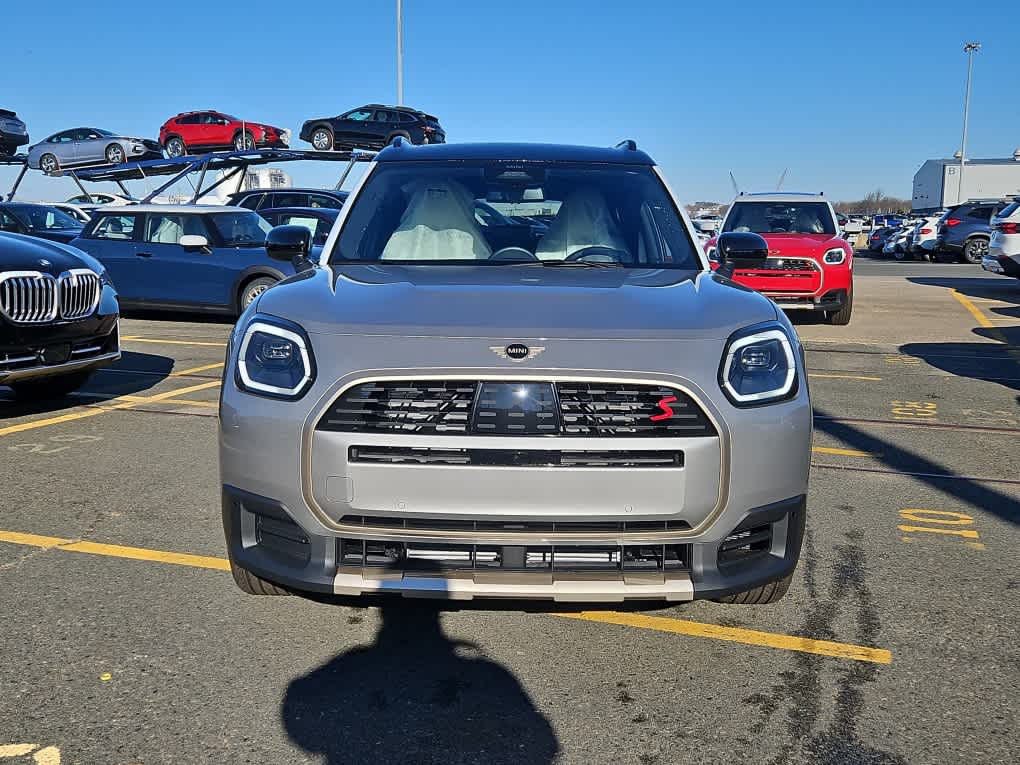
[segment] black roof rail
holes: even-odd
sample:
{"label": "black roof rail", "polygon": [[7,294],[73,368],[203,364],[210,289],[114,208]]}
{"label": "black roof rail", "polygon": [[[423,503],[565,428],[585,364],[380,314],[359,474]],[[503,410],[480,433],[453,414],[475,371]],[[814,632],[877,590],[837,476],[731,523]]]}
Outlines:
{"label": "black roof rail", "polygon": [[632,139],[625,139],[614,146],[614,148],[623,150],[632,151],[637,151],[637,146],[636,142]]}

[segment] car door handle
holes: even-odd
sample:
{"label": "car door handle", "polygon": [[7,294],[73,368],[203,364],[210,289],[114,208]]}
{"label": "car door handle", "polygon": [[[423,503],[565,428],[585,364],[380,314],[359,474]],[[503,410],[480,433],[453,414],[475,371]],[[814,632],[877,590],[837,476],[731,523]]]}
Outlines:
{"label": "car door handle", "polygon": [[139,252],[135,254],[137,257],[146,258],[151,258],[152,254],[151,253],[143,252]]}

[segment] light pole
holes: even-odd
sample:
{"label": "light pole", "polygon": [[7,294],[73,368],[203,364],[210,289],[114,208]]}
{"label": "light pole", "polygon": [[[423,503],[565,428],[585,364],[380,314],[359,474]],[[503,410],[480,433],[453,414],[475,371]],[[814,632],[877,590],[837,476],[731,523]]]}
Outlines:
{"label": "light pole", "polygon": [[965,201],[963,197],[964,191],[964,175],[966,160],[968,126],[972,76],[973,54],[981,49],[981,42],[967,42],[963,48],[968,57],[968,64],[964,111],[963,131],[960,160],[960,166],[957,201],[959,203]]}
{"label": "light pole", "polygon": [[402,0],[396,0],[396,57],[397,79],[397,106],[403,106],[403,50],[402,19]]}

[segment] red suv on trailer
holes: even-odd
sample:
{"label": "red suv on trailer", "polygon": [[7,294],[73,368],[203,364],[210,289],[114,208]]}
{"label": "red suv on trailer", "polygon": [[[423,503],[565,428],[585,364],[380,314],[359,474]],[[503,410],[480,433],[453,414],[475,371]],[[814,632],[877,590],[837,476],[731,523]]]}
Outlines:
{"label": "red suv on trailer", "polygon": [[207,151],[223,149],[243,150],[257,148],[288,148],[290,138],[290,131],[261,123],[242,120],[230,115],[210,110],[181,113],[167,120],[160,129],[159,141],[166,155],[171,158],[198,151]]}
{"label": "red suv on trailer", "polygon": [[[803,309],[823,312],[828,324],[846,325],[851,319],[853,296],[853,247],[840,237],[835,212],[828,200],[819,194],[780,193],[741,194],[733,201],[719,232],[754,232],[764,237],[770,249],[765,266],[736,270],[732,280],[763,293],[785,310]],[[713,237],[706,246],[712,268],[717,269],[720,264]]]}

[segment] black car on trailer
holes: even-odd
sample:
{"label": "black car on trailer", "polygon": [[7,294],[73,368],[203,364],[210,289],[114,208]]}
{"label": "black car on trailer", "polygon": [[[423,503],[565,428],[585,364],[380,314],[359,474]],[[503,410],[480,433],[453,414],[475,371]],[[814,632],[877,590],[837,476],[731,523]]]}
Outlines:
{"label": "black car on trailer", "polygon": [[383,149],[398,135],[414,145],[445,143],[446,135],[437,117],[410,107],[369,104],[334,117],[312,119],[303,123],[299,136],[303,140],[312,144],[315,149],[322,151],[359,148],[364,149]]}
{"label": "black car on trailer", "polygon": [[116,292],[102,265],[84,252],[66,245],[16,234],[0,233],[0,386],[10,386],[18,399],[39,400],[65,395],[83,385],[95,369],[112,363],[120,358],[118,327],[119,311]]}

